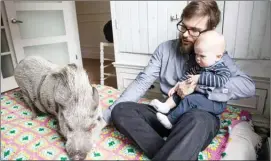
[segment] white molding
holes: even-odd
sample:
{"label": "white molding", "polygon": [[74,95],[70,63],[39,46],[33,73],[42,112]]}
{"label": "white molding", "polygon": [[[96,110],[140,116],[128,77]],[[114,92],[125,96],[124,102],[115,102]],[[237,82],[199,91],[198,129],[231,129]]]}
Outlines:
{"label": "white molding", "polygon": [[113,63],[114,67],[118,68],[131,69],[137,69],[142,70],[146,67],[144,66],[138,65],[128,64],[115,62]]}
{"label": "white molding", "polygon": [[64,36],[60,36],[44,37],[38,38],[28,39],[24,39],[24,41],[22,41],[22,45],[25,46],[34,46],[38,45],[51,44],[65,42],[67,42],[68,37],[66,35]]}
{"label": "white molding", "polygon": [[2,55],[0,56],[8,55],[12,53],[10,52],[5,52],[0,54]]}
{"label": "white molding", "polygon": [[256,82],[263,83],[268,83],[269,85],[270,81],[270,78],[266,77],[253,77],[252,75],[252,79]]}

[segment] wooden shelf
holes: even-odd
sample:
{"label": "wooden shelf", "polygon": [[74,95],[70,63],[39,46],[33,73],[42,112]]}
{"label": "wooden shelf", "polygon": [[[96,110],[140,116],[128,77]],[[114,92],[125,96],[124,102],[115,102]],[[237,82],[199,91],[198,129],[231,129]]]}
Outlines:
{"label": "wooden shelf", "polygon": [[2,55],[0,56],[8,55],[12,53],[10,52],[5,52],[0,54]]}

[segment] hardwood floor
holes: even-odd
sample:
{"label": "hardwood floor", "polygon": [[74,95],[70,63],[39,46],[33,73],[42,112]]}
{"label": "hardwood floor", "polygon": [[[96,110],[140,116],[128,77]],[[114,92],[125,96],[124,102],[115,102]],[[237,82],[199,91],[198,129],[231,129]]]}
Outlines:
{"label": "hardwood floor", "polygon": [[[91,83],[94,84],[100,84],[100,60],[98,59],[91,59],[83,58],[83,66],[87,72]],[[116,77],[111,77],[107,79],[106,79],[104,84],[112,87],[117,88],[117,82]],[[105,68],[105,72],[111,72],[115,73],[115,69],[113,65],[112,66]],[[111,61],[105,61],[104,63],[105,65],[111,63]]]}

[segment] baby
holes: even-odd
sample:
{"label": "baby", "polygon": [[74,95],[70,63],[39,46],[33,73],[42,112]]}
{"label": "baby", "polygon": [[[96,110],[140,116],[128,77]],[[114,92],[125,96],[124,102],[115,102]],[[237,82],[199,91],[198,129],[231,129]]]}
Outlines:
{"label": "baby", "polygon": [[[166,128],[171,129],[173,124],[175,124],[178,119],[181,115],[187,111],[192,108],[196,108],[204,110],[212,113],[217,115],[222,113],[226,107],[226,102],[219,102],[213,101],[208,99],[206,95],[193,91],[190,92],[193,93],[182,98],[176,93],[176,88],[181,85],[185,85],[185,83],[191,83],[195,84],[204,88],[213,89],[219,87],[223,87],[228,80],[231,75],[230,71],[225,65],[221,59],[225,50],[225,41],[223,36],[217,32],[213,30],[202,33],[197,40],[194,45],[195,57],[197,64],[188,70],[175,86],[168,92],[169,98],[163,103],[156,99],[152,100],[149,104],[152,106],[158,111],[157,116],[158,119]],[[168,113],[173,107],[177,107],[167,116],[163,115]]]}

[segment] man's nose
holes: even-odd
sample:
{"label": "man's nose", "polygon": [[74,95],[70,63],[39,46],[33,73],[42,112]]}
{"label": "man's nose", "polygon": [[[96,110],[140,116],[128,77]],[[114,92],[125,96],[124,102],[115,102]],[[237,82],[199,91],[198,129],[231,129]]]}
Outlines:
{"label": "man's nose", "polygon": [[188,37],[189,35],[188,30],[187,30],[183,33],[183,37]]}

